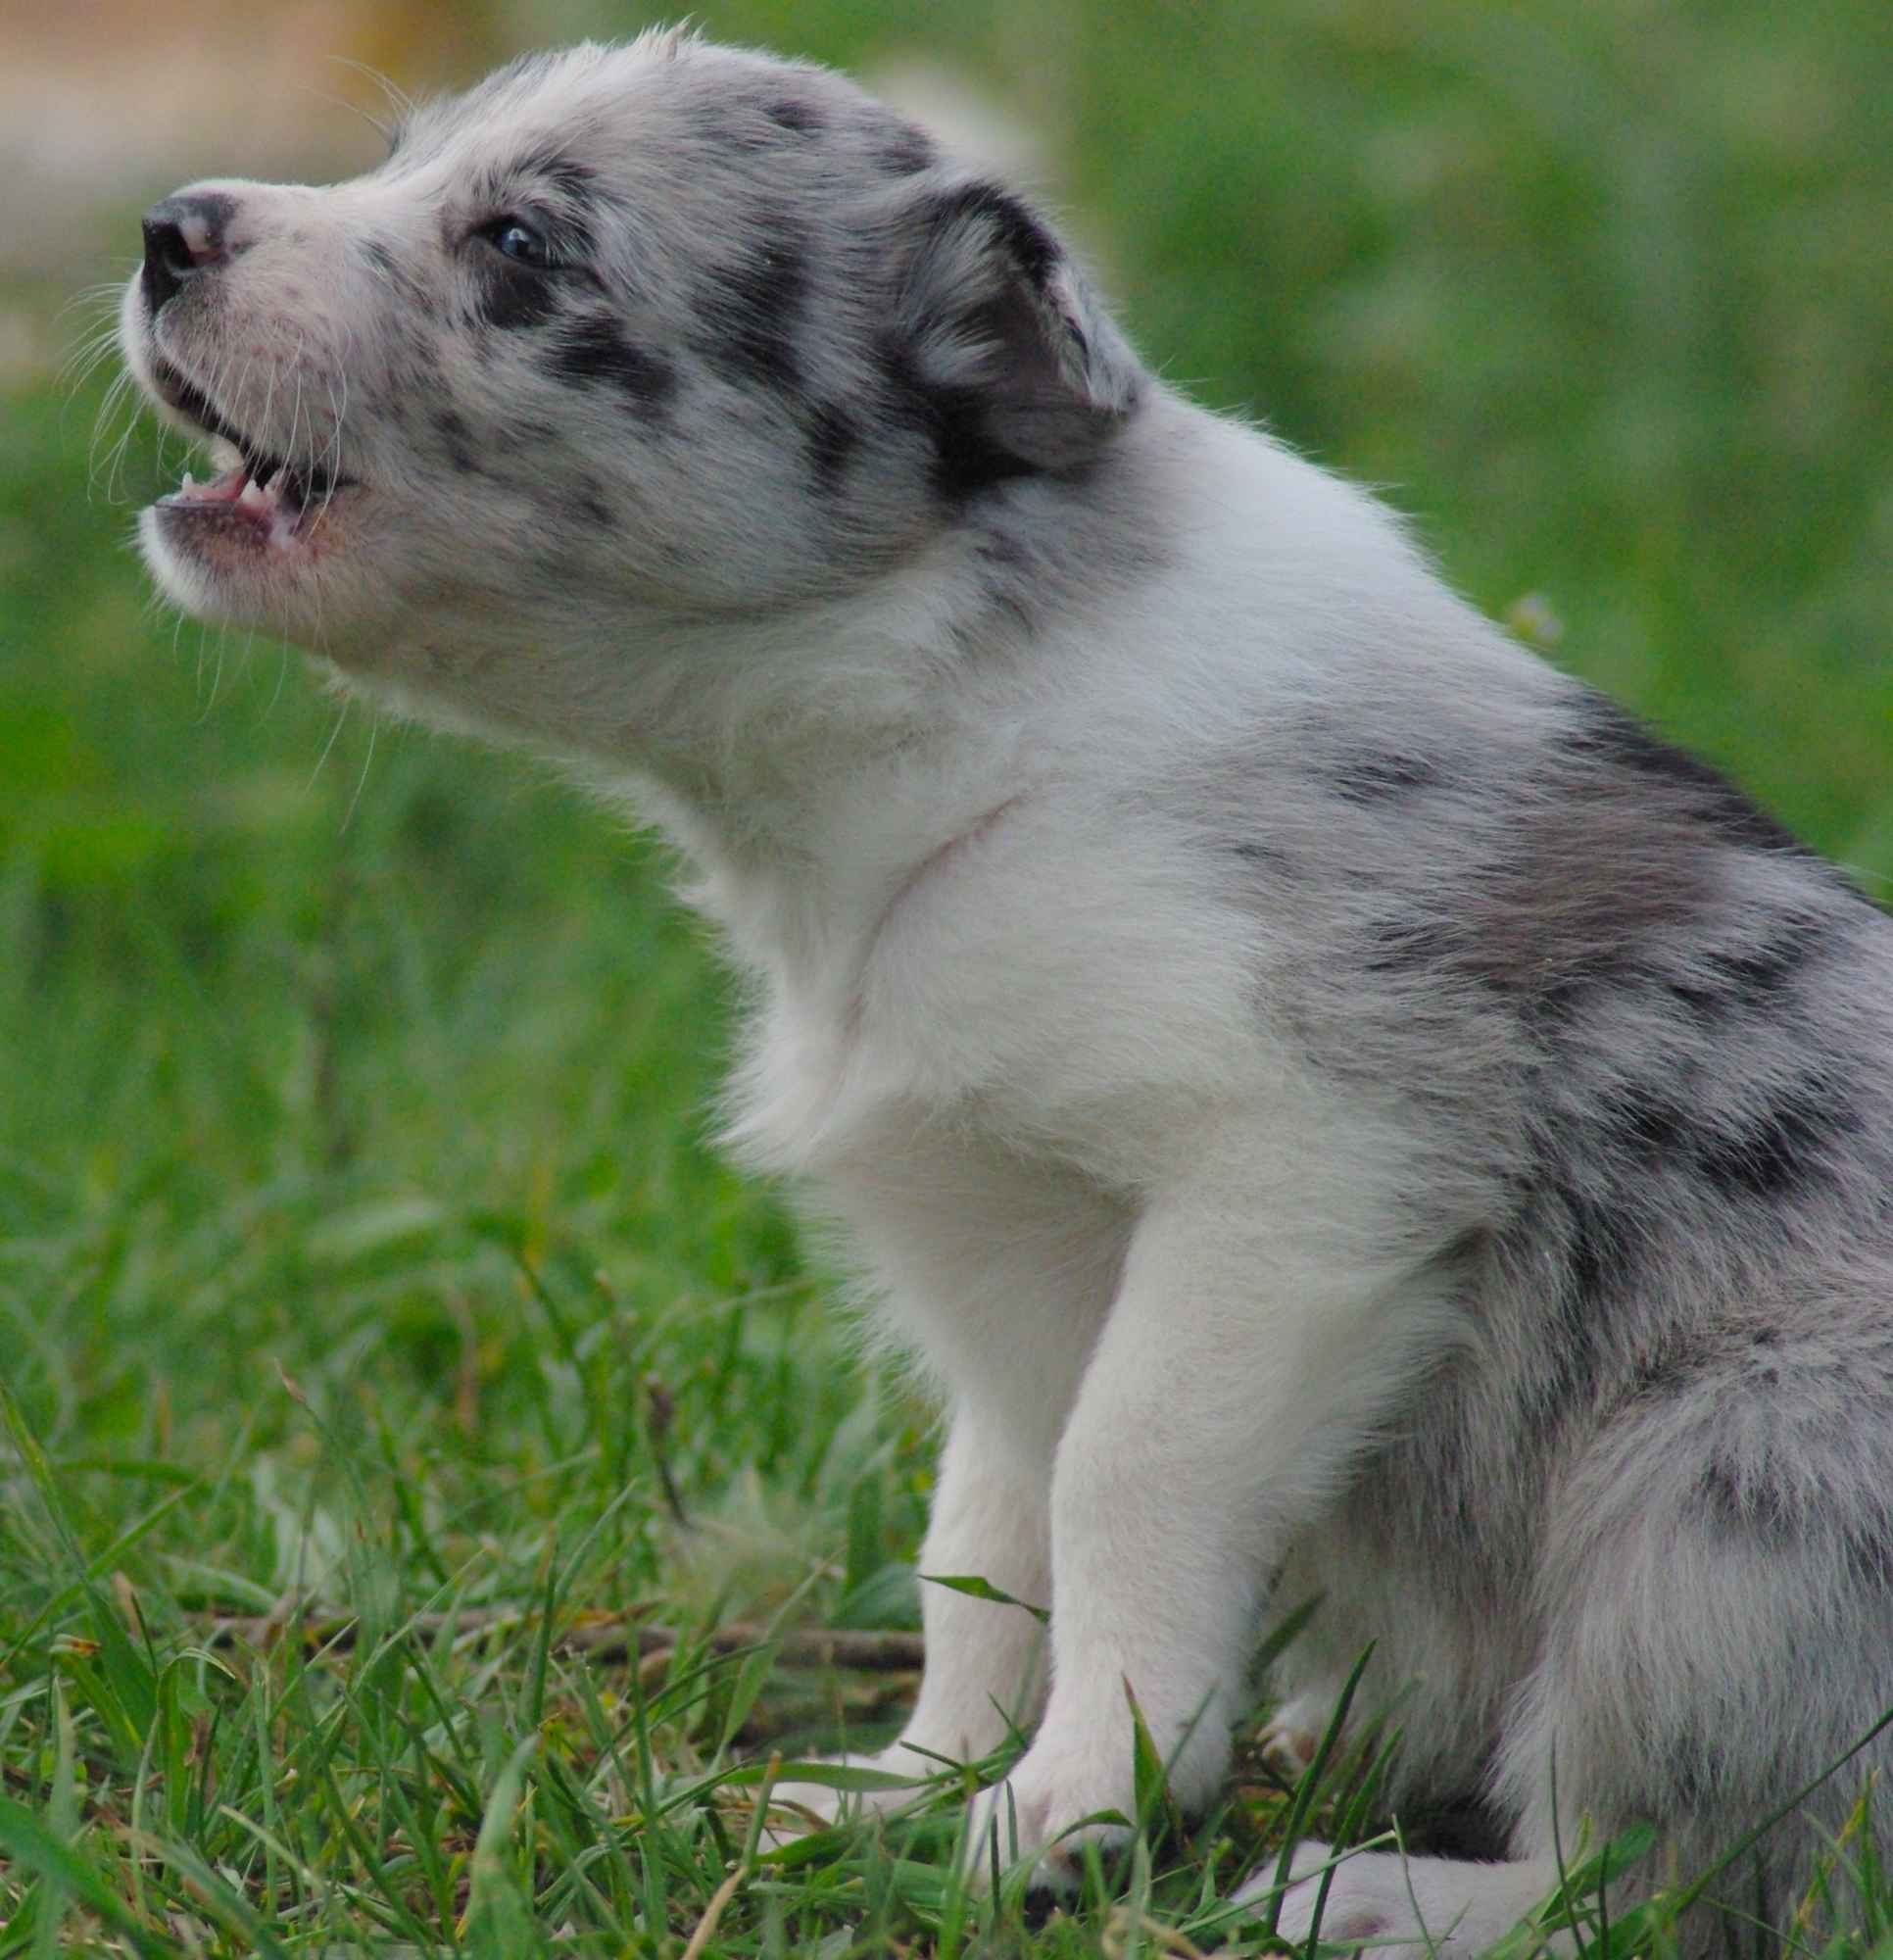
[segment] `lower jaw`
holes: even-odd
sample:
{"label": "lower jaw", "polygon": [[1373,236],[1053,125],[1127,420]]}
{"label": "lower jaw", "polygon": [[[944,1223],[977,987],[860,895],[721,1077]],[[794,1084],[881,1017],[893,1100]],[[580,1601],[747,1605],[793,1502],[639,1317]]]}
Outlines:
{"label": "lower jaw", "polygon": [[[325,525],[334,503],[350,493],[346,488],[333,491],[305,507],[260,497],[257,502],[226,496],[175,493],[159,500],[151,509],[168,535],[183,544],[192,539],[228,541],[235,548],[252,548],[282,553],[295,551]],[[234,470],[225,481],[236,480]]]}
{"label": "lower jaw", "polygon": [[339,545],[332,511],[308,514],[293,525],[272,523],[224,507],[160,502],[141,514],[140,538],[149,567],[166,594],[186,612],[221,623],[260,627],[299,637],[299,614],[318,615],[318,575]]}

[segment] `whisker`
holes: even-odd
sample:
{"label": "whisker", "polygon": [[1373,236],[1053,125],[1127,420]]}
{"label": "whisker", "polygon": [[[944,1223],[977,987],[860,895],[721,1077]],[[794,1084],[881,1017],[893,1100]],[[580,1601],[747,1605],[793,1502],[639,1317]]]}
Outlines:
{"label": "whisker", "polygon": [[53,316],[56,323],[69,314],[86,306],[109,301],[115,311],[124,288],[125,281],[138,268],[140,262],[134,259],[126,262],[124,272],[117,278],[101,281],[81,289],[63,302]]}
{"label": "whisker", "polygon": [[392,152],[395,146],[395,133],[394,128],[356,103],[344,97],[305,84],[293,84],[295,92],[354,116],[372,128]]}
{"label": "whisker", "polygon": [[[100,446],[105,443],[114,417],[124,401],[131,385],[129,369],[117,375],[108,388],[96,414],[87,452],[87,483],[88,495],[99,488]],[[126,441],[136,422],[137,409],[134,403],[124,430],[105,457],[108,466]]]}
{"label": "whisker", "polygon": [[368,742],[356,787],[348,805],[340,829],[345,833],[351,824],[367,779],[374,754],[381,717],[377,712],[370,719]]}
{"label": "whisker", "polygon": [[416,106],[413,97],[384,73],[367,64],[345,56],[330,56],[331,61],[365,77],[379,89],[386,105],[396,116],[398,127],[389,130],[375,121],[375,126],[381,130],[391,149],[395,146],[399,123],[413,117]]}
{"label": "whisker", "polygon": [[141,406],[129,370],[124,370],[112,384],[96,421],[92,449],[88,454],[88,492],[98,484],[92,462],[98,445],[107,435],[112,417],[123,410],[123,426],[105,454],[103,464],[105,501],[109,503],[119,502],[118,487],[132,437],[138,428]]}
{"label": "whisker", "polygon": [[258,722],[259,727],[269,718],[279,700],[286,677],[290,657],[290,647],[285,636],[279,640],[279,658],[276,681]]}
{"label": "whisker", "polygon": [[82,333],[68,346],[56,368],[56,382],[62,389],[75,390],[101,359],[118,345],[118,323],[115,316],[98,323]]}
{"label": "whisker", "polygon": [[307,785],[305,794],[312,792],[334,747],[342,727],[346,721],[353,698],[345,696],[338,715]]}
{"label": "whisker", "polygon": [[223,674],[225,651],[227,639],[227,625],[219,620],[217,627],[216,650],[216,661],[213,672],[210,694],[204,702],[200,716],[200,725],[207,722],[216,706],[219,693]]}
{"label": "whisker", "polygon": [[323,454],[323,466],[327,480],[322,499],[320,514],[325,516],[335,495],[341,461],[343,429],[348,400],[348,375],[354,341],[353,328],[346,333],[344,352],[339,365],[341,396],[337,399],[334,375],[325,375],[325,382],[330,400],[331,435]]}

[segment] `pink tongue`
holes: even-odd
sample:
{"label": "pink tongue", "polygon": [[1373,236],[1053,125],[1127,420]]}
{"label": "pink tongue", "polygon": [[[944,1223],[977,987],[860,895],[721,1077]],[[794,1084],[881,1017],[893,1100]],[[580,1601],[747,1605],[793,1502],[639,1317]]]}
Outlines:
{"label": "pink tongue", "polygon": [[239,465],[215,479],[204,483],[196,483],[176,494],[190,501],[211,502],[236,502],[248,482],[248,473],[245,466]]}

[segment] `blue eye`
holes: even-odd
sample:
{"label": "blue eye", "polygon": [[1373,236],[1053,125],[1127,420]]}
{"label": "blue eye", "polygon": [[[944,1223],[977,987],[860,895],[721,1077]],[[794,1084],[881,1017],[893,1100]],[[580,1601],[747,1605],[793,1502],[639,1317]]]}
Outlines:
{"label": "blue eye", "polygon": [[536,270],[549,270],[553,263],[550,246],[544,234],[518,218],[509,216],[493,221],[483,229],[483,234],[501,255],[522,266]]}

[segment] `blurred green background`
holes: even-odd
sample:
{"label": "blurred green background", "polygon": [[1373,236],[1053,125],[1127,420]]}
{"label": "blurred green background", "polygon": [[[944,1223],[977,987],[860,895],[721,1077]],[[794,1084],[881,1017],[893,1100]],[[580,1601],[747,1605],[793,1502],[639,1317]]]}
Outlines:
{"label": "blurred green background", "polygon": [[[852,1532],[828,1611],[908,1550],[926,1479],[924,1439],[898,1395],[864,1411],[780,1207],[722,1169],[704,1140],[724,1030],[725,986],[647,846],[526,764],[337,712],[286,649],[180,623],[152,603],[129,545],[133,514],[184,462],[145,421],[101,407],[114,362],[59,382],[110,302],[66,303],[132,266],[139,210],[190,174],[364,169],[378,146],[347,105],[380,106],[355,56],[415,89],[461,81],[516,47],[660,19],[570,0],[503,8],[91,6],[6,26],[0,328],[0,1368],[88,1531],[105,1544],[167,1464],[210,1480],[142,1543],[138,1572],[184,1604],[267,1600],[314,1557],[313,1490],[336,1447],[383,1461],[393,1527],[445,1570],[479,1544],[530,1559],[536,1518],[648,1484],[653,1407],[693,1503],[769,1509],[744,1476],[814,1508],[807,1545]],[[1068,217],[1151,363],[1202,401],[1263,419],[1323,463],[1386,488],[1463,591],[1723,764],[1817,844],[1881,882],[1893,868],[1893,9],[1883,4],[1284,0],[1274,5],[706,3],[693,11],[706,31],[827,59],[992,135]],[[0,1606],[45,1603],[55,1537],[18,1515],[6,1541]]]}

